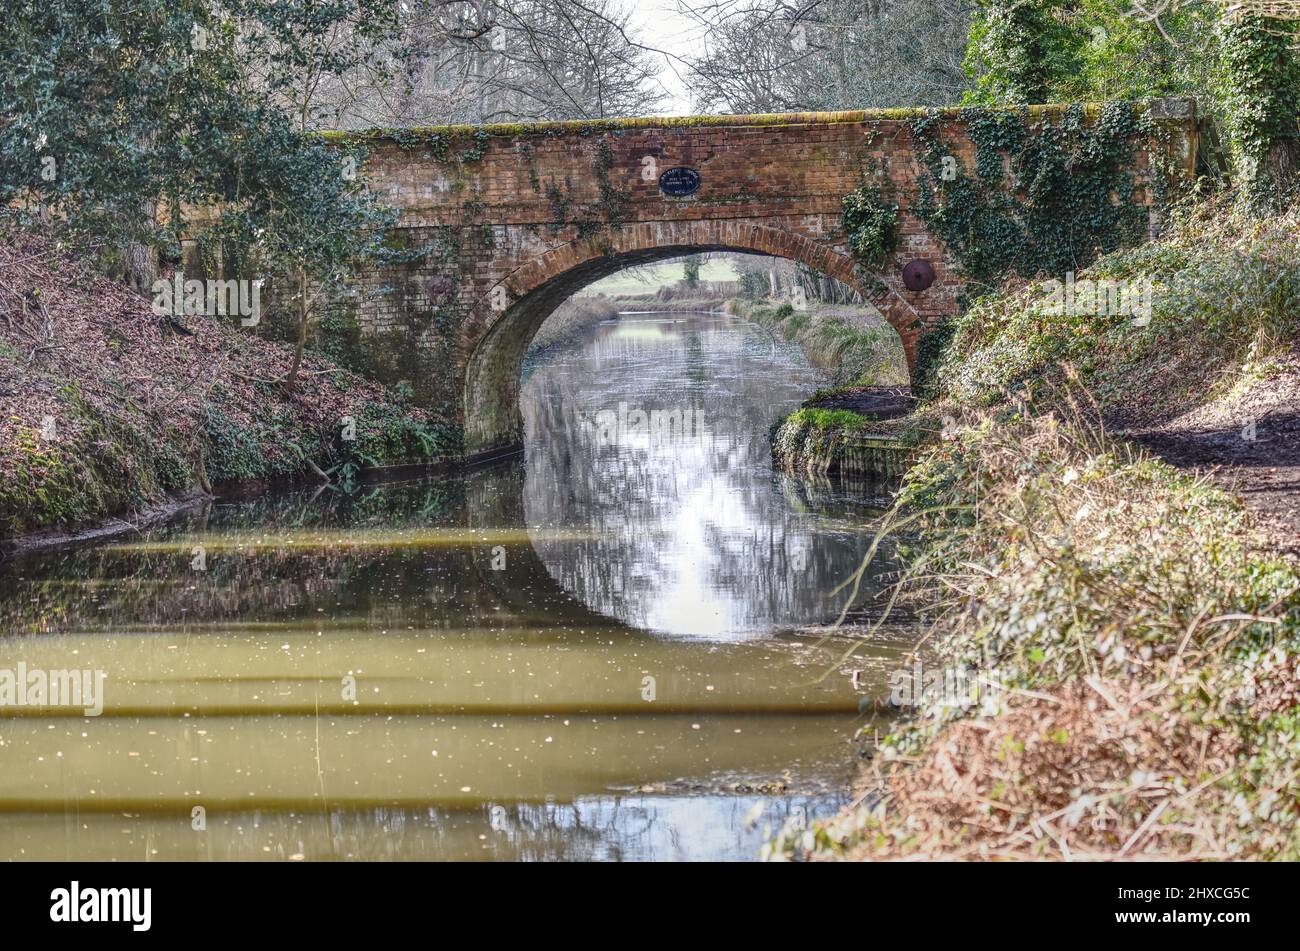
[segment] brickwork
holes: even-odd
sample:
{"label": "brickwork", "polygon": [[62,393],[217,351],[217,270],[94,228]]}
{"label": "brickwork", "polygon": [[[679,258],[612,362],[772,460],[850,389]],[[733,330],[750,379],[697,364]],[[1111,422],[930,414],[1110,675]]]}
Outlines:
{"label": "brickwork", "polygon": [[[401,211],[396,243],[428,252],[419,263],[366,276],[359,310],[364,337],[375,350],[375,365],[413,385],[421,401],[456,417],[464,427],[466,453],[476,455],[511,446],[522,437],[517,398],[521,361],[530,340],[552,309],[584,285],[625,267],[703,250],[752,252],[798,260],[868,294],[899,334],[910,364],[916,359],[918,337],[929,323],[956,312],[960,282],[947,251],[908,207],[922,170],[910,137],[914,111],[865,112],[504,126],[361,134],[370,152],[362,170],[374,192]],[[868,180],[900,206],[898,248],[875,274],[863,273],[849,256],[839,222],[842,197]],[[975,160],[960,110],[944,111],[940,133],[968,168]],[[695,169],[701,182],[693,195],[672,198],[661,191],[659,175],[675,167]],[[902,267],[915,258],[930,262],[936,279],[927,290],[912,293],[902,284]],[[1139,153],[1139,201],[1150,201],[1143,174],[1150,163]],[[1174,117],[1188,137],[1195,134],[1194,120]],[[1054,107],[1031,107],[1052,122]]]}

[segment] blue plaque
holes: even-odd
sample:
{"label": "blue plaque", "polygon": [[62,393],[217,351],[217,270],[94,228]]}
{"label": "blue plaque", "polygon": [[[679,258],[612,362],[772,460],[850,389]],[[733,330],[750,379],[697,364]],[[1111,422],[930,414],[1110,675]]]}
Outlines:
{"label": "blue plaque", "polygon": [[675,167],[667,170],[660,176],[659,185],[661,192],[671,197],[684,197],[695,193],[700,188],[701,180],[699,172],[693,168],[685,167]]}

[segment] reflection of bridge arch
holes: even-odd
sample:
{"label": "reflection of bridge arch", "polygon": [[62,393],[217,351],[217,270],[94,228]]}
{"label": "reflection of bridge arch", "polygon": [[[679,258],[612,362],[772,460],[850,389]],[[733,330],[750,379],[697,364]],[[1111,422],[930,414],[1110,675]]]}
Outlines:
{"label": "reflection of bridge arch", "polygon": [[[540,624],[554,625],[556,618],[563,618],[577,628],[588,630],[613,626],[623,628],[618,622],[591,610],[567,592],[548,571],[530,541],[504,547],[504,566],[496,567],[492,546],[474,546],[473,558],[477,576],[508,606],[520,615],[536,615]],[[505,464],[472,472],[466,482],[466,525],[472,529],[515,527],[526,528],[523,499],[524,473],[522,466]]]}
{"label": "reflection of bridge arch", "polygon": [[877,300],[883,316],[899,333],[910,369],[914,361],[919,322],[897,277],[868,284],[851,259],[827,246],[797,234],[731,220],[705,220],[625,226],[602,236],[571,242],[524,264],[502,282],[514,304],[487,319],[466,369],[464,414],[466,446],[473,453],[521,442],[522,426],[518,405],[519,383],[524,353],[544,321],[562,302],[587,285],[626,268],[704,251],[729,251],[782,257],[797,261],[838,280]]}
{"label": "reflection of bridge arch", "polygon": [[[725,317],[670,314],[642,315],[596,328],[555,361],[543,361],[531,371],[520,398],[527,434],[523,513],[529,526],[584,526],[592,530],[583,537],[556,544],[534,535],[536,554],[559,584],[580,601],[635,628],[671,637],[741,640],[832,619],[840,604],[826,595],[859,565],[863,549],[859,521],[826,532],[819,505],[791,506],[773,482],[768,433],[773,419],[795,407],[823,379],[793,347],[774,346],[759,327]],[[655,427],[654,413],[674,410],[692,418],[690,425]]]}

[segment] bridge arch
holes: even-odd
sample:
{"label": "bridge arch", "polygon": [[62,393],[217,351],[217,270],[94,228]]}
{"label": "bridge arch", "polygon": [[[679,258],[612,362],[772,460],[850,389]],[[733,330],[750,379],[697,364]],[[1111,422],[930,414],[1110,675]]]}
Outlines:
{"label": "bridge arch", "polygon": [[[958,313],[963,280],[955,254],[918,202],[933,190],[932,150],[942,145],[962,176],[1005,197],[1025,186],[1012,176],[985,183],[973,125],[1002,113],[1035,128],[1070,128],[1102,120],[1101,107],[1050,105],[1001,110],[887,110],[752,116],[710,116],[376,130],[324,134],[327,142],[343,147],[364,146],[366,187],[399,214],[390,239],[395,249],[429,251],[403,263],[373,268],[358,278],[360,354],[372,376],[410,385],[414,402],[462,426],[464,450],[476,456],[519,444],[523,421],[517,405],[519,365],[537,328],[559,303],[582,286],[627,266],[711,249],[755,253],[798,260],[863,292],[897,331],[914,371],[920,334]],[[1148,104],[1152,124],[1135,123],[1132,135],[1133,202],[1148,209],[1150,228],[1159,227],[1161,212],[1156,197],[1179,177],[1194,178],[1197,126],[1194,103],[1166,99]],[[844,198],[867,183],[897,203],[896,252],[871,276],[854,269],[841,221]],[[685,194],[663,188],[666,173],[679,168],[693,171],[694,188]],[[912,291],[904,286],[902,269],[915,260],[911,275]]]}
{"label": "bridge arch", "polygon": [[[724,220],[657,222],[622,226],[559,246],[521,265],[500,282],[509,305],[496,311],[490,306],[491,290],[474,310],[481,318],[471,323],[465,335],[464,433],[466,453],[476,457],[514,448],[523,441],[523,422],[518,403],[523,357],[543,322],[560,304],[587,285],[628,267],[708,251],[751,253],[792,259],[834,278],[869,297],[887,295],[895,306],[879,306],[881,313],[900,335],[910,369],[914,365],[918,317],[890,279],[861,274],[852,259],[827,245],[795,233],[742,221]],[[885,274],[898,273],[892,262],[883,269]]]}

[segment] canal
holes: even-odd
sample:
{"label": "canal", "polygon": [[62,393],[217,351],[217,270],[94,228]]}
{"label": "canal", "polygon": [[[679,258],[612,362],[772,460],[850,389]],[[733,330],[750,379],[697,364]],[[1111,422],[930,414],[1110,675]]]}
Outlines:
{"label": "canal", "polygon": [[842,665],[850,640],[828,628],[844,603],[830,592],[857,567],[870,542],[871,503],[827,483],[810,483],[772,471],[768,429],[826,381],[795,348],[755,325],[720,315],[665,313],[606,321],[527,367],[521,402],[528,438],[523,456],[457,475],[368,484],[350,493],[313,486],[219,499],[160,526],[98,545],[21,558],[0,568],[0,668],[102,672],[102,709],[6,706],[0,717],[0,857],[29,859],[290,860],[373,859],[751,859],[782,825],[796,828],[849,802],[871,699],[881,699],[914,634],[890,625]]}

